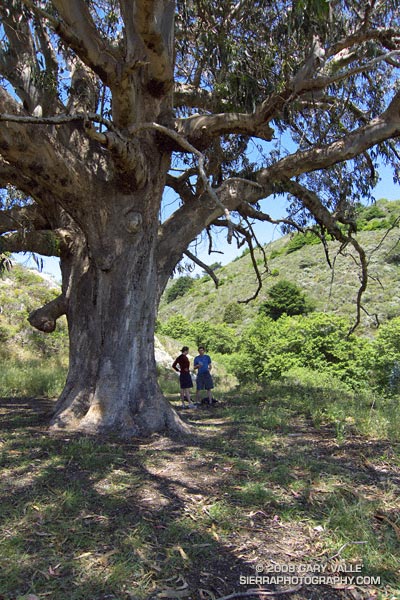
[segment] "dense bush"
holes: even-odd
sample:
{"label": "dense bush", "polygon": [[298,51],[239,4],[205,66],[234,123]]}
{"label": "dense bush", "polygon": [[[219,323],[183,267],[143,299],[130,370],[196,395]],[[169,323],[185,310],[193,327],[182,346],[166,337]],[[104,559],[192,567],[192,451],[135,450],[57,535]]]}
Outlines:
{"label": "dense bush", "polygon": [[224,323],[234,323],[242,319],[244,310],[242,305],[237,302],[232,302],[227,304],[224,311],[223,318]]}
{"label": "dense bush", "polygon": [[275,320],[279,319],[284,314],[291,316],[305,314],[311,311],[311,306],[305,295],[299,287],[292,283],[286,280],[281,280],[271,287],[268,292],[269,300],[265,301],[260,307],[260,312],[270,317]]}
{"label": "dense bush", "polygon": [[237,338],[236,331],[225,324],[214,325],[210,323],[202,321],[195,321],[193,324],[193,338],[197,345],[204,345],[209,351],[216,352],[223,354],[229,354],[235,351],[237,346]]}
{"label": "dense bush", "polygon": [[184,276],[179,278],[167,289],[165,298],[167,303],[171,303],[177,298],[186,294],[187,291],[193,287],[194,281],[192,277],[188,276]]}
{"label": "dense bush", "polygon": [[362,214],[362,218],[366,221],[370,221],[373,219],[380,218],[384,218],[388,215],[387,214],[381,207],[376,204],[374,204],[369,207],[365,208]]}
{"label": "dense bush", "polygon": [[397,317],[380,328],[371,349],[368,366],[370,371],[377,386],[382,390],[400,391],[400,382],[397,374],[400,363],[400,317]]}
{"label": "dense bush", "polygon": [[236,331],[225,324],[217,324],[201,321],[189,321],[181,316],[174,316],[159,328],[159,332],[192,346],[205,345],[208,351],[226,355],[224,362],[241,384],[258,383],[281,380],[294,370],[303,369],[319,379],[340,381],[351,391],[375,391],[379,394],[400,394],[400,317],[382,325],[374,339],[349,334],[349,322],[344,318],[331,314],[313,313],[309,315],[283,316],[275,322],[271,317],[260,315],[238,337]]}
{"label": "dense bush", "polygon": [[296,233],[285,246],[285,250],[287,254],[294,252],[300,249],[306,245],[313,245],[321,243],[320,239],[317,235],[312,232],[308,232],[306,233]]}
{"label": "dense bush", "polygon": [[167,335],[189,345],[189,341],[193,341],[196,346],[203,345],[211,352],[217,352],[223,354],[234,352],[237,346],[237,338],[235,330],[229,327],[225,324],[219,324],[215,325],[211,323],[203,321],[190,321],[180,315],[172,317],[165,323],[159,325],[158,330],[162,334]]}
{"label": "dense bush", "polygon": [[399,214],[399,206],[397,202],[392,202],[385,200],[381,200],[376,203],[368,207],[360,206],[357,207],[357,231],[368,231],[381,229],[385,229],[398,224]]}
{"label": "dense bush", "polygon": [[177,315],[170,318],[164,323],[159,323],[158,325],[157,332],[164,334],[173,338],[177,340],[184,341],[188,339],[192,339],[192,323],[187,319],[181,315]]}
{"label": "dense bush", "polygon": [[354,387],[365,381],[366,370],[364,364],[369,342],[353,335],[348,337],[349,324],[345,319],[331,315],[316,313],[309,316],[283,317],[277,321],[265,316],[259,316],[256,320],[242,335],[240,351],[231,357],[231,369],[241,382],[277,380],[293,368],[304,367],[320,373],[328,373]]}

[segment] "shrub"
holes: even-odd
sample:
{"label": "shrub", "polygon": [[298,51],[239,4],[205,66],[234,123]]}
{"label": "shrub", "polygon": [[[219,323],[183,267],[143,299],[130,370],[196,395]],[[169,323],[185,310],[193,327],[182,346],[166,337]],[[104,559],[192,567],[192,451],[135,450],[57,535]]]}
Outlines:
{"label": "shrub", "polygon": [[202,321],[196,321],[192,323],[192,337],[195,341],[197,345],[204,345],[209,351],[216,352],[223,354],[229,354],[236,350],[237,340],[236,331],[225,324],[214,325],[210,323]]}
{"label": "shrub", "polygon": [[311,307],[304,294],[298,286],[286,280],[281,280],[271,287],[268,293],[269,299],[260,306],[260,312],[276,320],[280,318],[284,314],[291,316],[309,313]]}
{"label": "shrub", "polygon": [[363,211],[362,216],[366,221],[370,221],[373,219],[385,218],[386,216],[386,212],[376,204],[374,204],[367,208]]}
{"label": "shrub", "polygon": [[189,321],[184,317],[180,315],[170,318],[166,323],[159,326],[158,331],[163,334],[182,341],[193,340],[197,346],[204,345],[210,351],[225,354],[233,352],[237,345],[237,338],[235,330],[229,327],[225,324],[214,324],[203,321]]}
{"label": "shrub", "polygon": [[289,254],[298,250],[307,244],[306,243],[305,236],[302,234],[295,234],[291,239],[286,246],[286,253]]}
{"label": "shrub", "polygon": [[363,228],[363,230],[368,231],[370,231],[382,229],[387,229],[390,227],[390,223],[388,220],[384,219],[373,219],[368,222]]}
{"label": "shrub", "polygon": [[194,280],[189,276],[185,276],[179,278],[167,289],[165,298],[167,303],[171,303],[177,298],[186,294],[188,290],[192,288],[194,284]]}
{"label": "shrub", "polygon": [[283,317],[277,321],[265,316],[259,316],[254,323],[243,332],[241,341],[240,352],[230,359],[230,367],[241,383],[246,383],[256,380],[262,382],[279,379],[293,368],[305,368],[337,378],[353,389],[358,389],[367,384],[368,362],[367,357],[371,343],[367,340],[348,335],[349,324],[345,319],[332,315],[316,313],[309,316]]}
{"label": "shrub", "polygon": [[400,365],[400,317],[396,317],[379,328],[377,336],[373,342],[372,351],[369,357],[370,361],[369,366],[375,383],[379,389],[396,391],[397,386],[396,375],[397,366]]}
{"label": "shrub", "polygon": [[272,260],[277,257],[281,255],[282,253],[282,251],[280,250],[275,250],[277,249],[273,250],[272,250],[269,256],[269,260]]}
{"label": "shrub", "polygon": [[312,245],[319,244],[320,240],[318,236],[313,233],[310,231],[306,233],[298,233],[294,235],[285,247],[286,253],[289,254],[296,251],[300,249],[306,245]]}
{"label": "shrub", "polygon": [[171,337],[174,339],[183,340],[181,339],[191,338],[192,330],[192,325],[186,318],[181,315],[177,315],[170,318],[167,322],[163,324],[159,324],[158,331],[163,334]]}
{"label": "shrub", "polygon": [[226,305],[223,316],[224,323],[234,323],[241,320],[243,315],[243,306],[237,302],[232,302]]}

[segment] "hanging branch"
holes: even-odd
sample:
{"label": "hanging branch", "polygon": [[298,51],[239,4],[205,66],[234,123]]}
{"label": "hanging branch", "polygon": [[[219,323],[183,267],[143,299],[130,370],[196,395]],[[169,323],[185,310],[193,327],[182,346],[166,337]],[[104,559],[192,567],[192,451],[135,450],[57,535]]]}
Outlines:
{"label": "hanging branch", "polygon": [[[262,287],[262,281],[261,274],[258,267],[256,258],[254,252],[253,239],[256,243],[256,246],[264,253],[264,251],[253,232],[251,225],[246,221],[250,229],[250,231],[243,227],[237,224],[233,224],[233,229],[243,236],[246,241],[248,246],[253,267],[258,283],[257,289],[254,294],[250,297],[244,300],[237,301],[242,304],[246,304],[255,299],[258,295]],[[223,227],[227,227],[226,221],[222,220],[217,220],[212,224]],[[265,254],[264,254],[265,260],[265,265],[267,268]]]}
{"label": "hanging branch", "polygon": [[212,278],[215,284],[215,287],[218,288],[219,284],[219,280],[216,276],[214,271],[207,264],[203,262],[195,255],[188,250],[187,249],[184,253],[185,255],[199,266]]}

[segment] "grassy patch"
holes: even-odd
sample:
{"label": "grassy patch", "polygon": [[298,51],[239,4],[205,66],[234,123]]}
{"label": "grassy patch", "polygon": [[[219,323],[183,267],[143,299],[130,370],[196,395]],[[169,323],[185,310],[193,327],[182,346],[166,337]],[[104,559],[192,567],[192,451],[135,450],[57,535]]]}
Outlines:
{"label": "grassy patch", "polygon": [[64,361],[57,358],[54,359],[32,358],[25,360],[14,360],[6,363],[1,367],[0,396],[6,397],[15,395],[32,396],[43,396],[54,397],[60,394],[64,386],[67,373],[67,368]]}
{"label": "grassy patch", "polygon": [[[188,444],[156,436],[144,443],[119,444],[114,441],[70,435],[49,436],[42,427],[49,402],[21,399],[2,401],[0,409],[1,440],[0,455],[0,590],[3,599],[27,598],[28,594],[60,600],[174,598],[220,597],[239,589],[239,575],[255,575],[255,563],[278,564],[363,563],[363,575],[381,577],[381,586],[357,586],[362,598],[395,598],[399,585],[399,513],[397,484],[400,471],[400,448],[392,441],[362,436],[349,429],[339,441],[333,421],[325,420],[314,427],[309,403],[296,399],[287,388],[272,387],[255,395],[228,397],[222,407],[201,409],[186,414],[198,428]],[[297,598],[318,598],[323,589],[304,584]],[[331,587],[328,598],[345,598],[345,592]]]}

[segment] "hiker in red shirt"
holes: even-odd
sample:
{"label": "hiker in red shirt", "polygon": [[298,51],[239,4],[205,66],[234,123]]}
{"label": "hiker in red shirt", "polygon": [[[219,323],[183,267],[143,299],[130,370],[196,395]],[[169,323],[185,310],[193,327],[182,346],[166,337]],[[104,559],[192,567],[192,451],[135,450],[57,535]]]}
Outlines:
{"label": "hiker in red shirt", "polygon": [[188,403],[188,408],[193,408],[196,406],[191,402],[190,388],[193,388],[193,384],[190,372],[190,362],[187,356],[189,349],[186,345],[181,349],[181,353],[175,360],[172,365],[173,369],[180,374],[180,396],[182,404],[182,408],[185,408],[185,398]]}

